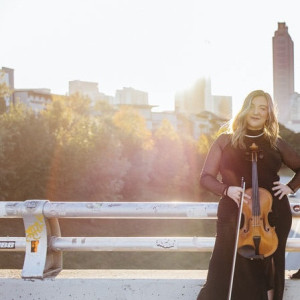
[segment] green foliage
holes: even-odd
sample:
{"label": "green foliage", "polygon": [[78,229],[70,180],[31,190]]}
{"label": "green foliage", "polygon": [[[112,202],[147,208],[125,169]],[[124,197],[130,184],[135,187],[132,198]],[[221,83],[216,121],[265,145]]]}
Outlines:
{"label": "green foliage", "polygon": [[189,171],[189,166],[187,163],[187,159],[184,154],[184,148],[181,140],[175,129],[168,120],[163,120],[161,126],[155,131],[154,135],[156,155],[153,165],[152,176],[151,176],[154,186],[158,187],[164,192],[177,194],[186,184]]}
{"label": "green foliage", "polygon": [[182,143],[184,156],[186,159],[188,167],[189,166],[184,188],[183,189],[184,194],[188,194],[192,200],[199,201],[200,187],[199,183],[201,171],[205,157],[207,153],[200,152],[198,147],[197,142],[193,137],[184,135],[185,136],[181,136]]}
{"label": "green foliage", "polygon": [[197,145],[197,146],[199,153],[204,154],[205,156],[206,152],[207,154],[212,143],[211,139],[207,136],[203,134],[201,135],[200,136],[198,140]]}
{"label": "green foliage", "polygon": [[12,92],[11,90],[3,80],[4,76],[4,72],[0,71],[0,99],[1,99],[7,96],[10,96]]}
{"label": "green foliage", "polygon": [[140,200],[142,194],[150,179],[150,173],[152,168],[153,156],[153,141],[151,132],[147,129],[145,119],[134,109],[127,107],[122,107],[113,117],[113,123],[117,132],[118,137],[122,145],[123,151],[123,156],[126,157],[129,163],[129,168],[125,177],[124,178],[124,183],[123,194],[126,199],[135,200]]}
{"label": "green foliage", "polygon": [[[14,106],[6,113],[0,115],[0,178],[1,200],[8,201],[22,201],[28,199],[48,199],[52,201],[141,201],[145,199],[158,201],[168,199],[176,195],[183,200],[188,199],[199,200],[199,176],[206,146],[200,151],[199,144],[191,137],[184,135],[180,136],[168,121],[164,121],[154,134],[147,129],[145,120],[137,111],[127,108],[114,112],[104,105],[99,105],[96,114],[91,113],[91,107],[89,99],[79,94],[71,96],[54,97],[52,104],[48,106],[46,110],[38,114],[21,105]],[[152,197],[157,191],[160,198]]]}
{"label": "green foliage", "polygon": [[123,179],[126,174],[129,165],[126,158],[122,157],[122,147],[115,134],[111,122],[103,117],[91,117],[90,112],[90,103],[78,94],[64,100],[61,99],[53,103],[53,109],[50,107],[44,115],[48,123],[55,141],[54,147],[52,150],[52,162],[49,175],[48,194],[48,198],[55,200],[90,201],[111,201],[118,200],[122,197],[121,193],[124,183]]}
{"label": "green foliage", "polygon": [[19,105],[10,109],[8,113],[1,115],[0,120],[0,139],[1,143],[0,154],[0,162],[1,166],[0,175],[0,185],[2,200],[10,200],[14,201],[45,197],[44,189],[47,174],[47,170],[49,163],[49,145],[51,148],[51,142],[43,119],[21,105]]}
{"label": "green foliage", "polygon": [[0,115],[6,112],[6,103],[4,97],[0,97]]}
{"label": "green foliage", "polygon": [[10,96],[12,92],[11,90],[3,80],[4,74],[5,73],[0,71],[0,115],[6,112],[6,106],[5,97],[6,97]]}
{"label": "green foliage", "polygon": [[126,150],[130,151],[130,147],[134,147],[141,148],[146,150],[152,148],[153,144],[152,140],[151,133],[147,128],[145,119],[134,109],[129,107],[122,107],[113,117],[113,122],[115,126],[119,129],[119,136],[124,145],[128,146]]}

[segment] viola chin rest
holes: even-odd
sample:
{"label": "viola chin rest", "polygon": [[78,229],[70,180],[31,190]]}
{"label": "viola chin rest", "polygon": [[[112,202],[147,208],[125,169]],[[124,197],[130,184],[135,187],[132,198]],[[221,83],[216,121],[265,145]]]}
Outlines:
{"label": "viola chin rest", "polygon": [[264,259],[264,255],[262,254],[256,254],[255,249],[252,245],[245,245],[241,247],[238,250],[239,255],[240,255],[245,258],[252,260],[262,260]]}

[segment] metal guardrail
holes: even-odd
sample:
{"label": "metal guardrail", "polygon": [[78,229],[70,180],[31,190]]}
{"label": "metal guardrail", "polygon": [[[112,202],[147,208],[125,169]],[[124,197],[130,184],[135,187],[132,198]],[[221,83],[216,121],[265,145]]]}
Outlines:
{"label": "metal guardrail", "polygon": [[[0,251],[26,251],[22,273],[22,278],[43,278],[58,273],[62,268],[62,251],[167,251],[208,252],[212,251],[215,241],[214,237],[61,237],[58,218],[113,218],[154,219],[215,219],[217,214],[217,203],[205,202],[82,202],[51,202],[47,200],[28,200],[24,202],[0,202],[0,218],[23,218],[25,229],[25,237],[0,237]],[[294,238],[289,238],[287,244],[287,251],[300,251],[300,239]],[[300,203],[291,203],[292,217],[300,217]]]}

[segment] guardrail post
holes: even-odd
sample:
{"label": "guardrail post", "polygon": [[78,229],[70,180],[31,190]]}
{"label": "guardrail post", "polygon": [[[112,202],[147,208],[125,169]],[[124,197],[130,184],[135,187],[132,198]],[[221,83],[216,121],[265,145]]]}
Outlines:
{"label": "guardrail post", "polygon": [[46,202],[50,202],[47,200],[27,200],[25,203],[24,210],[22,214],[25,228],[26,242],[26,247],[25,258],[22,273],[22,278],[39,278],[41,279],[45,277],[57,274],[62,268],[62,251],[55,251],[50,248],[50,240],[52,236],[61,236],[58,220],[55,218],[47,219],[44,215],[43,209]]}

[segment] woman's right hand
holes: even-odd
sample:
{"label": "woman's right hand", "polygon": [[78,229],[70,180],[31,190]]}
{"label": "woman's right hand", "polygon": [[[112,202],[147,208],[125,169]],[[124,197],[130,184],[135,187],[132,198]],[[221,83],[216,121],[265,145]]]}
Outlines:
{"label": "woman's right hand", "polygon": [[[235,186],[229,186],[227,190],[227,196],[231,198],[237,205],[239,207],[243,190],[241,187]],[[251,197],[245,193],[244,194],[244,202],[246,203],[249,201],[246,201],[251,199]]]}

